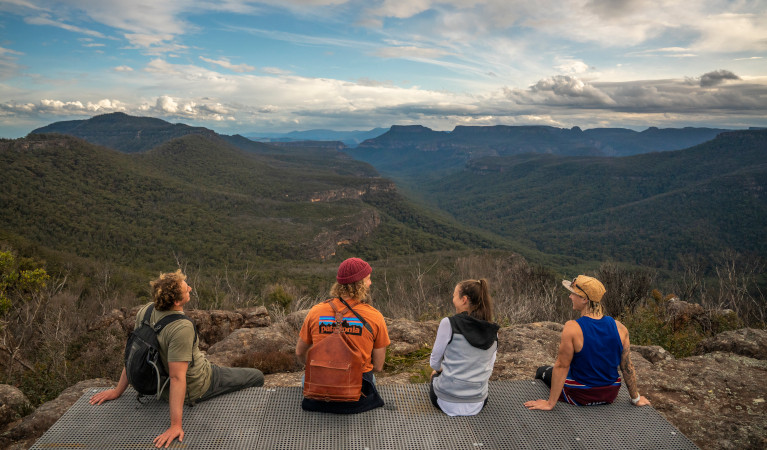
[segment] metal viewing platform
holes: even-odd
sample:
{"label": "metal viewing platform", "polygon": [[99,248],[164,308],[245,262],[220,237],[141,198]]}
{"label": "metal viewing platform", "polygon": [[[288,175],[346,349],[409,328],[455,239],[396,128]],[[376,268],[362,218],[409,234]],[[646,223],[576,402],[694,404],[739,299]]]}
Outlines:
{"label": "metal viewing platform", "polygon": [[[631,406],[624,386],[613,405],[576,407],[560,403],[553,411],[529,411],[523,405],[524,401],[548,397],[548,389],[541,381],[525,381],[498,381],[490,383],[490,399],[484,410],[475,417],[448,417],[430,405],[428,384],[396,385],[379,385],[379,391],[386,403],[385,407],[357,415],[337,415],[302,411],[300,407],[302,395],[299,387],[252,388],[222,396],[184,409],[184,442],[174,441],[170,448],[207,449],[468,449],[472,450],[553,448],[562,449],[696,449],[695,445],[651,407]],[[153,448],[152,440],[169,426],[168,403],[155,401],[139,404],[132,388],[117,400],[98,406],[89,405],[88,399],[101,389],[95,389],[83,395],[34,445],[32,449],[98,449],[111,448],[130,449]]]}

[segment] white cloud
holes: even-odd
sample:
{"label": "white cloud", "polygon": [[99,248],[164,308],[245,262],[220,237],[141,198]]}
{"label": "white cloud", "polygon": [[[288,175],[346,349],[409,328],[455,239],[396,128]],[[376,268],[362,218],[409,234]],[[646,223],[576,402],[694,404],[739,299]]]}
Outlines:
{"label": "white cloud", "polygon": [[133,70],[134,69],[129,66],[121,65],[123,66],[118,66],[113,68],[113,71],[118,72],[132,72]]}
{"label": "white cloud", "polygon": [[235,64],[230,63],[228,59],[215,60],[200,56],[199,58],[204,61],[213,64],[226,68],[239,73],[255,71],[255,67],[245,64],[233,65]]}
{"label": "white cloud", "polygon": [[401,46],[397,47],[389,47],[378,49],[375,53],[377,56],[385,58],[411,58],[434,59],[447,55],[448,53],[443,50],[434,48],[422,48],[411,46]]}
{"label": "white cloud", "polygon": [[588,65],[582,61],[565,59],[560,61],[560,64],[556,68],[561,72],[569,74],[581,74],[586,72],[590,69]]}
{"label": "white cloud", "polygon": [[103,34],[97,31],[87,29],[72,25],[59,21],[50,19],[49,15],[45,14],[40,16],[30,17],[25,18],[25,23],[36,25],[44,25],[57,27],[73,32],[101,38],[105,37]]}

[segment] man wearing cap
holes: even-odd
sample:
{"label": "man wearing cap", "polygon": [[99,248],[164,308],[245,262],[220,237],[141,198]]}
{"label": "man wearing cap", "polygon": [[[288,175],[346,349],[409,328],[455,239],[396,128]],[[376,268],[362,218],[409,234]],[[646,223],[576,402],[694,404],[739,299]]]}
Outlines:
{"label": "man wearing cap", "polygon": [[571,281],[564,279],[562,283],[571,293],[569,297],[573,305],[573,309],[580,312],[581,318],[566,322],[562,334],[557,359],[554,366],[544,366],[537,369],[536,378],[541,379],[550,387],[550,395],[548,400],[537,399],[524,404],[528,409],[552,410],[558,401],[580,406],[606,404],[612,403],[617,396],[622,381],[618,374],[619,366],[633,405],[638,406],[650,405],[649,401],[638,393],[635,370],[630,359],[630,344],[628,330],[623,324],[609,316],[604,315],[601,301],[606,290],[599,280],[584,275],[580,275]]}
{"label": "man wearing cap", "polygon": [[387,327],[382,314],[369,303],[368,294],[371,284],[372,267],[360,258],[349,258],[341,263],[338,269],[336,280],[330,291],[331,299],[316,305],[307,314],[300,332],[296,347],[296,355],[301,363],[305,363],[307,354],[312,346],[326,338],[334,332],[335,320],[335,310],[343,311],[344,332],[353,351],[361,356],[364,362],[363,369],[362,395],[358,402],[329,402],[304,398],[301,407],[306,410],[339,413],[358,413],[382,406],[384,404],[375,387],[375,378],[372,371],[382,371],[386,353],[386,348],[390,343]]}

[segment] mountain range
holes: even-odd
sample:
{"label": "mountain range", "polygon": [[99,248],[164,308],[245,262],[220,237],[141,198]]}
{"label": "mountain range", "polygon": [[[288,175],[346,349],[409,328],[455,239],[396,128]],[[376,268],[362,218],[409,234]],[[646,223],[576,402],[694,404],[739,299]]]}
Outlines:
{"label": "mountain range", "polygon": [[[392,181],[380,177],[372,167],[335,150],[278,148],[256,142],[248,152],[205,130],[198,134],[184,134],[190,130],[168,123],[163,130],[155,120],[150,121],[154,138],[181,129],[183,136],[170,139],[147,151],[117,150],[61,134],[30,134],[27,138],[0,141],[0,165],[3,169],[0,191],[0,240],[22,247],[35,246],[75,256],[139,268],[164,268],[179,258],[205,266],[240,268],[265,261],[321,261],[355,253],[371,258],[444,250],[503,246],[500,239],[495,241],[417,206],[398,193]],[[128,133],[114,123],[124,119],[130,134],[135,132],[136,118],[111,115],[109,122],[100,118],[77,127],[102,141],[114,142]],[[65,129],[56,123],[50,128]]]}
{"label": "mountain range", "polygon": [[458,126],[451,132],[437,131],[421,126],[392,126],[390,130],[380,136],[363,142],[355,148],[346,151],[355,158],[370,163],[384,174],[397,178],[420,178],[431,174],[442,175],[445,171],[462,167],[467,160],[488,156],[506,156],[530,153],[539,153],[566,156],[627,156],[651,152],[683,149],[711,140],[726,129],[700,128],[662,129],[651,127],[641,132],[618,128],[605,128],[582,130],[577,127],[566,129],[547,126]]}
{"label": "mountain range", "polygon": [[[671,269],[684,254],[708,256],[727,250],[767,255],[762,237],[767,210],[764,192],[767,182],[767,131],[702,128],[632,130],[537,127],[458,127],[452,132],[435,131],[419,126],[398,126],[351,149],[337,143],[307,142],[269,144],[157,119],[111,114],[86,120],[55,123],[31,133],[25,140],[3,141],[0,152],[7,175],[0,184],[0,200],[9,206],[0,218],[0,235],[41,243],[86,257],[115,258],[128,264],[157,263],[178,252],[212,264],[246,263],[258,260],[319,260],[354,255],[373,258],[446,250],[489,248],[517,251],[534,262],[559,268],[609,260]],[[397,184],[379,175],[379,171],[393,178]],[[49,133],[70,134],[78,139]]]}

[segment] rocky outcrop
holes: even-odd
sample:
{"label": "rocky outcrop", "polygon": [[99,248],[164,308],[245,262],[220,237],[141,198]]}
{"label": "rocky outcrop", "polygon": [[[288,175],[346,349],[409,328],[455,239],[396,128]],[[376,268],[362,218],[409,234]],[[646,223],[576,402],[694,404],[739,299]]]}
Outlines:
{"label": "rocky outcrop", "polygon": [[295,351],[296,336],[286,325],[264,328],[242,328],[235,331],[224,339],[211,346],[208,350],[208,358],[211,363],[224,366],[233,366],[235,361],[249,353],[260,352],[270,352],[277,351],[282,353],[291,354]]}
{"label": "rocky outcrop", "polygon": [[[234,311],[212,310],[189,310],[184,313],[191,318],[196,325],[201,349],[205,350],[228,336],[237,329],[245,328],[266,327],[270,326],[272,321],[266,308],[262,306],[238,309]],[[143,305],[128,308],[114,309],[109,313],[96,319],[89,323],[87,328],[90,333],[112,331],[117,334],[122,334],[127,339],[128,334],[133,330],[137,312]]]}
{"label": "rocky outcrop", "polygon": [[395,355],[403,355],[420,349],[426,346],[431,346],[434,342],[439,322],[435,321],[421,322],[416,322],[406,319],[386,319],[388,334],[391,341],[388,351]]}
{"label": "rocky outcrop", "polygon": [[697,354],[717,352],[727,352],[762,360],[767,360],[767,330],[748,328],[729,331],[721,333],[711,338],[706,339],[699,344],[696,349]]}
{"label": "rocky outcrop", "polygon": [[21,390],[13,386],[2,384],[0,387],[0,427],[4,427],[8,424],[22,418],[35,410]]}
{"label": "rocky outcrop", "polygon": [[[767,392],[764,387],[764,380],[767,376],[767,331],[746,328],[720,334],[701,343],[696,356],[676,359],[661,347],[632,345],[631,357],[636,371],[639,391],[650,399],[654,408],[702,449],[758,449],[767,448]],[[251,352],[293,354],[298,333],[308,310],[292,312],[278,323],[265,326],[272,322],[265,309],[249,308],[235,311],[192,311],[188,313],[200,324],[200,337],[210,344],[206,351],[212,363],[229,366]],[[498,354],[491,380],[531,380],[539,366],[551,364],[555,361],[563,325],[551,322],[539,322],[500,328]],[[395,355],[420,355],[410,370],[376,374],[380,384],[409,383],[412,376],[421,376],[428,371],[428,356],[414,352],[432,344],[438,325],[438,321],[416,322],[405,319],[386,319],[391,343],[389,353]],[[96,386],[110,386],[115,383],[101,378],[79,383],[63,392],[59,398],[41,406],[33,413],[8,425],[0,438],[0,447],[27,448],[87,389]],[[114,311],[92,322],[89,329],[95,334],[107,330],[119,331],[127,335],[137,308]],[[266,386],[300,386],[301,371],[266,374]],[[678,318],[695,317],[683,304],[674,305]]]}

